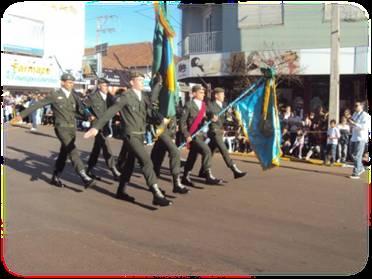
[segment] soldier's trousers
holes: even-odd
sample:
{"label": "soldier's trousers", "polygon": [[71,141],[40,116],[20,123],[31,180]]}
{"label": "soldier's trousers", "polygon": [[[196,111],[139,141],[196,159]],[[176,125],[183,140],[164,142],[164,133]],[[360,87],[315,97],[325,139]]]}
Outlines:
{"label": "soldier's trousers", "polygon": [[[233,161],[230,156],[225,144],[223,140],[223,135],[217,132],[218,133],[214,133],[214,132],[208,135],[210,139],[210,140],[209,144],[208,144],[212,154],[210,155],[213,156],[213,155],[217,149],[219,150],[224,160],[227,167],[231,168],[233,164]],[[204,172],[205,170],[202,166],[200,172]]]}
{"label": "soldier's trousers", "polygon": [[122,146],[120,152],[118,156],[117,163],[117,169],[121,172],[123,171],[125,163],[127,159],[128,154],[128,150],[125,144],[125,143],[124,139],[122,142]]}
{"label": "soldier's trousers", "polygon": [[166,153],[168,150],[169,156],[169,164],[170,170],[172,175],[180,175],[180,167],[181,163],[180,158],[180,153],[177,147],[170,136],[164,132],[158,139],[155,144],[152,150],[151,155],[151,159],[154,166],[155,173],[160,173],[160,169]]}
{"label": "soldier's trousers", "polygon": [[141,166],[146,182],[149,187],[152,185],[157,184],[157,178],[154,171],[153,166],[151,159],[149,155],[146,151],[143,144],[144,140],[143,135],[129,135],[124,137],[124,143],[128,152],[126,160],[124,164],[123,170],[120,177],[120,184],[128,183],[133,172],[136,158],[138,160]]}
{"label": "soldier's trousers", "polygon": [[212,156],[211,151],[209,147],[203,140],[201,137],[196,137],[191,141],[190,145],[190,149],[186,163],[184,168],[185,172],[187,172],[191,171],[194,165],[197,158],[199,152],[202,156],[202,167],[205,171],[206,170],[211,168],[211,160]]}
{"label": "soldier's trousers", "polygon": [[75,145],[76,133],[76,129],[73,127],[56,127],[55,132],[57,137],[61,143],[60,152],[56,161],[55,166],[55,171],[60,174],[64,168],[68,156],[71,161],[74,168],[77,173],[84,169],[84,165],[80,158],[80,157]]}
{"label": "soldier's trousers", "polygon": [[107,166],[110,170],[113,167],[114,163],[114,156],[112,155],[112,151],[109,142],[109,140],[103,136],[102,132],[101,131],[96,135],[92,151],[91,152],[88,162],[88,168],[90,169],[94,167],[97,163],[101,150],[103,151],[103,155]]}

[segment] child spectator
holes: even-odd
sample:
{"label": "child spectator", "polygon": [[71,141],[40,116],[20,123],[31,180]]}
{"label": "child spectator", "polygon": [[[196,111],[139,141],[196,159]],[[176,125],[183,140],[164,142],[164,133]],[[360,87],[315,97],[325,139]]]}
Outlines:
{"label": "child spectator", "polygon": [[338,142],[338,140],[340,137],[340,132],[339,130],[336,126],[336,122],[335,120],[331,120],[330,123],[330,127],[327,132],[327,157],[326,161],[329,161],[332,165],[336,160],[336,154]]}
{"label": "child spectator", "polygon": [[342,116],[340,124],[339,122],[338,128],[340,132],[340,137],[338,143],[338,158],[337,162],[345,163],[347,158],[350,132],[350,125],[349,125],[345,116]]}
{"label": "child spectator", "polygon": [[285,126],[284,128],[283,126],[282,137],[281,147],[283,155],[288,155],[290,147],[291,147],[291,136],[287,126]]}
{"label": "child spectator", "polygon": [[298,154],[298,158],[301,159],[302,159],[302,150],[304,146],[305,139],[305,135],[302,129],[301,128],[297,130],[296,138],[294,143],[292,147],[289,152],[291,155],[297,148],[299,149]]}
{"label": "child spectator", "polygon": [[323,137],[321,129],[320,131],[320,126],[318,121],[313,121],[313,122],[310,128],[309,137],[309,150],[306,156],[305,160],[310,160],[311,156],[314,154],[318,155],[320,157],[322,151],[322,147],[323,143],[322,144]]}

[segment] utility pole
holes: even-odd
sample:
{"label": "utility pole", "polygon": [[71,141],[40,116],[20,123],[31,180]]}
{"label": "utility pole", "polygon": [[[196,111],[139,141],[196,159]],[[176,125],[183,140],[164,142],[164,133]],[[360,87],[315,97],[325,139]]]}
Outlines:
{"label": "utility pole", "polygon": [[340,82],[339,67],[340,45],[340,16],[339,5],[336,3],[332,3],[331,6],[331,50],[330,81],[329,104],[329,116],[328,125],[331,119],[335,119],[337,123],[339,122],[340,100]]}
{"label": "utility pole", "polygon": [[[103,15],[105,16],[100,16],[96,18],[96,45],[97,47],[100,43],[100,33],[110,33],[115,32],[115,28],[103,28],[104,24],[106,23],[108,19],[111,19],[117,16],[113,15]],[[102,67],[103,69],[102,60],[102,55],[101,51],[96,53],[97,57],[97,74],[98,76],[102,76]]]}

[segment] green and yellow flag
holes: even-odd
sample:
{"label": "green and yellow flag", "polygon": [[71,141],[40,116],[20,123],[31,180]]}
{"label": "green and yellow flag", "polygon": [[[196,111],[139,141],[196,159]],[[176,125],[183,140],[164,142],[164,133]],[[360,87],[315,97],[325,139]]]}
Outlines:
{"label": "green and yellow flag", "polygon": [[[173,38],[175,37],[175,33],[167,18],[166,4],[154,2],[155,16],[156,20],[153,44],[153,57],[152,74],[154,79],[155,73],[160,73],[163,80],[163,87],[159,94],[159,98],[158,99],[160,112],[166,117],[171,117],[176,115],[176,107],[179,96],[175,69],[174,52],[174,47]],[[154,85],[153,79],[150,84]]]}

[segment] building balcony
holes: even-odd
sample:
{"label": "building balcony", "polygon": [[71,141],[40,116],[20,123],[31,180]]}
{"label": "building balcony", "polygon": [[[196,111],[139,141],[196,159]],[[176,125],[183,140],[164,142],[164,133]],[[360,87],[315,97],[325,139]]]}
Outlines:
{"label": "building balcony", "polygon": [[178,43],[179,53],[182,53],[182,56],[197,54],[211,53],[222,52],[222,31],[212,31],[214,32],[191,33],[183,39],[185,40]]}

